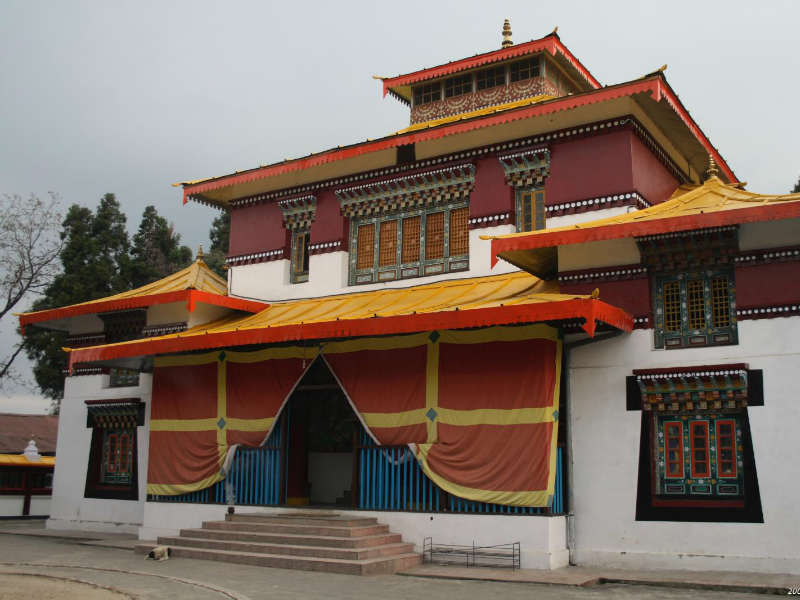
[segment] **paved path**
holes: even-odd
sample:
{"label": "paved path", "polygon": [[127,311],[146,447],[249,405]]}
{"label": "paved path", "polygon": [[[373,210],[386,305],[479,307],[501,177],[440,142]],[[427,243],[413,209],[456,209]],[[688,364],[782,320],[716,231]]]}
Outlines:
{"label": "paved path", "polygon": [[[14,575],[47,575],[58,580],[70,580],[98,585],[97,592],[113,590],[130,598],[145,600],[195,599],[200,600],[278,600],[292,598],[358,600],[409,599],[442,600],[456,598],[463,600],[501,598],[505,600],[538,600],[661,599],[666,600],[692,598],[741,600],[763,598],[763,594],[610,583],[581,587],[578,580],[563,580],[567,585],[537,584],[529,583],[536,571],[503,571],[496,573],[490,569],[470,569],[464,575],[448,569],[444,574],[489,578],[504,575],[515,580],[510,582],[444,579],[435,567],[427,567],[426,577],[394,575],[365,577],[253,567],[189,559],[172,559],[162,562],[146,560],[127,549],[95,545],[104,541],[103,535],[90,535],[89,541],[80,535],[27,535],[23,526],[7,528],[3,522],[0,534],[0,585],[5,593],[14,592],[4,585],[2,578]],[[83,598],[81,592],[67,592],[67,586],[58,598]],[[574,578],[574,572],[569,569],[554,572],[559,578]],[[124,540],[114,539],[120,547]],[[766,582],[774,578],[762,576]],[[120,595],[108,595],[109,600]]]}

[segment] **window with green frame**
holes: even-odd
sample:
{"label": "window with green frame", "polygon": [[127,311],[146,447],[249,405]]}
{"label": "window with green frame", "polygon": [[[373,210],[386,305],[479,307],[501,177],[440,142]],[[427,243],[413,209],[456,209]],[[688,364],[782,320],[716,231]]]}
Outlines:
{"label": "window with green frame", "polygon": [[658,275],[654,279],[655,347],[667,349],[700,346],[738,344],[735,302],[735,289],[732,269],[727,268],[703,269],[671,275]]}
{"label": "window with green frame", "polygon": [[308,281],[309,273],[309,232],[306,230],[297,230],[292,232],[290,267],[290,279],[291,283],[302,283]]}
{"label": "window with green frame", "polygon": [[466,202],[431,208],[414,210],[355,219],[351,219],[350,250],[350,285],[356,285],[468,270],[469,266],[469,233],[468,228],[469,208]]}
{"label": "window with green frame", "polygon": [[654,438],[654,455],[656,459],[654,483],[655,496],[663,498],[741,498],[743,494],[742,428],[739,413],[676,414],[654,414],[657,434]]}
{"label": "window with green frame", "polygon": [[545,191],[541,188],[536,189],[520,189],[516,191],[516,227],[518,232],[524,232],[545,229]]}

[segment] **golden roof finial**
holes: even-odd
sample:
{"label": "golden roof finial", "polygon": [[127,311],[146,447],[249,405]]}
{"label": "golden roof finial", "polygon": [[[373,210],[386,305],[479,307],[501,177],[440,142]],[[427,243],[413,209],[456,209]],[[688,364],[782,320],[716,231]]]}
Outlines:
{"label": "golden roof finial", "polygon": [[202,244],[199,244],[199,246],[196,255],[196,261],[202,261],[204,257],[203,249]]}
{"label": "golden roof finial", "polygon": [[512,34],[510,23],[509,19],[505,19],[504,22],[502,32],[503,39],[501,44],[501,48],[506,48],[512,46],[513,42],[511,38]]}
{"label": "golden roof finial", "polygon": [[709,153],[708,167],[705,173],[705,181],[713,177],[718,177],[719,171],[713,156]]}

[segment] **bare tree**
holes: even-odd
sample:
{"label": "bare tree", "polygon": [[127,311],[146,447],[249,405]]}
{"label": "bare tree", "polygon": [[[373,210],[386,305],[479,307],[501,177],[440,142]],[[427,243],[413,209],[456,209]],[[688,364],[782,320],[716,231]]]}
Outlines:
{"label": "bare tree", "polygon": [[[1,195],[0,200],[0,319],[4,318],[19,303],[28,295],[41,293],[58,271],[57,261],[63,242],[60,235],[61,217],[59,210],[60,200],[51,192],[46,200],[32,194],[28,199],[17,195]],[[18,342],[0,364],[0,385],[10,376],[12,363],[22,350],[23,342]]]}

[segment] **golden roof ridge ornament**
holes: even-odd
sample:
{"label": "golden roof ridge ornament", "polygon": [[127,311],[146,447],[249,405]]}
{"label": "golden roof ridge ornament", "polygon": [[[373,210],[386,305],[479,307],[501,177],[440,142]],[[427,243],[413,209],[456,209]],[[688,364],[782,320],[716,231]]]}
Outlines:
{"label": "golden roof ridge ornament", "polygon": [[713,157],[710,153],[708,159],[708,167],[705,173],[705,177],[704,181],[707,181],[713,177],[719,177],[719,170]]}
{"label": "golden roof ridge ornament", "polygon": [[202,244],[203,243],[199,244],[198,249],[196,255],[196,261],[203,261],[204,256]]}
{"label": "golden roof ridge ornament", "polygon": [[509,19],[505,19],[504,22],[502,32],[503,39],[501,44],[501,48],[505,48],[509,47],[513,45],[512,36],[512,32]]}

